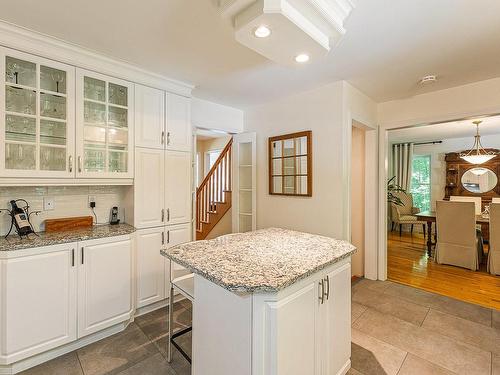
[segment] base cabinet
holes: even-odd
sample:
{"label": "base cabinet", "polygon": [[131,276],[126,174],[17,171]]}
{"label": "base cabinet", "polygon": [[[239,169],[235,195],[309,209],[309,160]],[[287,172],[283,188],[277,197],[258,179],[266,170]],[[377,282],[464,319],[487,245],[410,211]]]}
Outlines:
{"label": "base cabinet", "polygon": [[6,365],[73,341],[77,339],[77,270],[73,259],[77,246],[76,242],[48,247],[38,248],[35,255],[27,255],[9,259],[0,260],[0,365]]}
{"label": "base cabinet", "polygon": [[80,265],[78,269],[78,285],[79,291],[78,300],[78,337],[80,338],[104,329],[131,318],[132,314],[132,248],[131,239],[127,236],[121,239],[92,240],[79,243],[80,251],[79,257]]}
{"label": "base cabinet", "polygon": [[72,342],[80,338],[130,319],[132,315],[132,243],[129,235],[8,252],[0,260],[0,374],[4,365],[8,365]]}

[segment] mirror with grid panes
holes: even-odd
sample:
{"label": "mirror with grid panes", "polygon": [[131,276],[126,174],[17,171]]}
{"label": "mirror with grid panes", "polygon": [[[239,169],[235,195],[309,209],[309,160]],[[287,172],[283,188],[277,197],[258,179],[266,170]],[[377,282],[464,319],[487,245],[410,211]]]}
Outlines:
{"label": "mirror with grid panes", "polygon": [[312,196],[312,131],[304,131],[296,133],[283,135],[269,138],[269,193],[273,195],[306,196]]}

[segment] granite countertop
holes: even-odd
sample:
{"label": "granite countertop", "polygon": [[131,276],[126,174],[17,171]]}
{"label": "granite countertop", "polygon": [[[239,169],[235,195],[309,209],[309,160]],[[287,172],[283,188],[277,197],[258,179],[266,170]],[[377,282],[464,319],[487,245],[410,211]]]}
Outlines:
{"label": "granite countertop", "polygon": [[308,276],[353,254],[357,250],[354,246],[346,241],[338,240],[322,236],[277,228],[270,228],[250,232],[225,235],[212,240],[208,240],[186,243],[161,251],[162,255],[217,284],[233,292],[277,292]]}
{"label": "granite countertop", "polygon": [[136,230],[132,225],[125,224],[107,225],[99,225],[88,228],[48,233],[44,232],[38,233],[38,236],[30,233],[29,238],[23,237],[22,239],[17,235],[11,235],[6,238],[0,236],[0,251],[11,251],[52,245],[80,241],[131,234]]}

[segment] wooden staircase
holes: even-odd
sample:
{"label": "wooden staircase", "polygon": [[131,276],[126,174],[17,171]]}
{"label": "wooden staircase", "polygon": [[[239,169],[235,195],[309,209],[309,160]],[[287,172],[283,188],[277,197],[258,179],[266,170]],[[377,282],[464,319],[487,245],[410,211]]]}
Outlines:
{"label": "wooden staircase", "polygon": [[225,147],[216,161],[196,191],[196,240],[204,240],[210,232],[231,207],[232,181],[232,167],[231,163],[232,159],[232,138]]}

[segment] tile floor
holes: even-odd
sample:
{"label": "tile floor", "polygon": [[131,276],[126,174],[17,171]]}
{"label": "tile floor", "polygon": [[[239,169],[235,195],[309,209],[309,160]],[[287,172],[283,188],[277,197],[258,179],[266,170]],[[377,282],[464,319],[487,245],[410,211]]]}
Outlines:
{"label": "tile floor", "polygon": [[[395,283],[360,280],[352,285],[352,367],[348,375],[427,375],[472,374],[500,375],[500,311],[488,309]],[[24,375],[96,375],[109,374],[132,375],[186,375],[190,373],[190,365],[174,350],[174,360],[170,365],[166,361],[167,322],[166,309],[162,309],[137,318],[125,331],[24,372]],[[189,326],[192,311],[188,300],[176,303],[174,318],[177,327]],[[179,341],[184,349],[190,352],[191,335],[186,335]]]}

